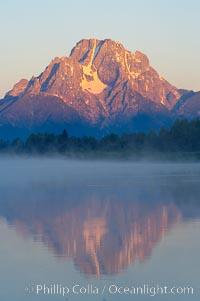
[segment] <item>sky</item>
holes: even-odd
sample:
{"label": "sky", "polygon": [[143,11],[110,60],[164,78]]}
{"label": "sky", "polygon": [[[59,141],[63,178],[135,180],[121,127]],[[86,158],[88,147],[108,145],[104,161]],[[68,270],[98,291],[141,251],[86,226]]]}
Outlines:
{"label": "sky", "polygon": [[12,88],[14,84],[22,78],[30,79],[33,75],[37,76],[41,73],[54,57],[69,56],[71,50],[78,41],[84,38],[96,38],[101,39],[110,38],[122,43],[126,49],[132,52],[141,51],[149,57],[152,67],[156,69],[158,73],[178,88],[200,90],[200,40],[199,36],[200,24],[200,0],[194,0],[79,0],[1,0],[0,5],[0,97],[4,96],[6,92]]}

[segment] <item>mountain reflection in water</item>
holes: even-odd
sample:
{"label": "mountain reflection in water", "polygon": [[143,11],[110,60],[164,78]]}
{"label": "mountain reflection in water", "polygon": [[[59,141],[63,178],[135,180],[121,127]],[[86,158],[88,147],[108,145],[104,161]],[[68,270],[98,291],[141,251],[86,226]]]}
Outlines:
{"label": "mountain reflection in water", "polygon": [[13,193],[6,190],[2,191],[4,199],[0,204],[0,216],[6,218],[8,224],[14,226],[18,234],[32,238],[43,243],[53,255],[61,259],[72,258],[77,268],[81,273],[99,276],[105,274],[109,275],[118,273],[136,262],[141,263],[150,257],[155,247],[175,225],[191,218],[198,218],[200,212],[197,200],[200,190],[199,186],[196,182],[190,181],[188,175],[171,177],[160,175],[149,177],[145,173],[143,177],[137,177],[133,174],[132,183],[129,177],[124,180],[116,181],[118,185],[111,180],[110,186],[108,180],[102,185],[97,185],[94,180],[90,186],[84,181],[80,183],[74,179],[69,180],[68,185],[63,185],[63,182],[52,185],[52,181],[44,180],[33,181]]}

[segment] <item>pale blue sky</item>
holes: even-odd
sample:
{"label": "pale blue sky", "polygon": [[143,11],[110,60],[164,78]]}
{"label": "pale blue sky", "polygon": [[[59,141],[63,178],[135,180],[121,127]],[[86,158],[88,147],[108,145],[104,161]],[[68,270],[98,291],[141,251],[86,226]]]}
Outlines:
{"label": "pale blue sky", "polygon": [[111,38],[120,42],[129,50],[133,52],[139,50],[147,54],[153,67],[165,78],[177,87],[191,89],[200,90],[200,0],[101,0],[97,1],[93,0],[33,0],[1,0],[0,5],[0,98],[20,79],[25,78],[30,79],[32,75],[38,76],[55,56],[68,56],[73,46],[81,39],[87,37],[93,37],[101,39]]}

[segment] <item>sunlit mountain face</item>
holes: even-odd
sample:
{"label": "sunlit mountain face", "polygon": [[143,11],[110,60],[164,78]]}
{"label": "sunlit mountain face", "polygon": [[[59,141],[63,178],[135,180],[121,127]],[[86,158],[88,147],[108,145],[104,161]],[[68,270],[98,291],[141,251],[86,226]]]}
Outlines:
{"label": "sunlit mountain face", "polygon": [[61,260],[72,259],[77,269],[83,274],[99,276],[119,273],[135,263],[139,264],[149,259],[152,255],[154,250],[177,225],[185,222],[191,218],[200,217],[200,211],[195,199],[200,192],[197,185],[187,180],[189,176],[177,179],[175,174],[173,178],[169,180],[167,174],[152,179],[149,173],[141,179],[136,171],[133,178],[127,177],[126,181],[120,182],[120,174],[117,178],[105,178],[99,182],[99,177],[93,179],[86,174],[83,179],[81,172],[78,179],[76,174],[68,175],[66,184],[50,181],[37,181],[25,182],[23,189],[18,189],[15,194],[7,190],[2,190],[3,199],[0,205],[0,216],[6,219],[8,224],[14,226],[18,235],[33,239],[46,246],[50,253]]}
{"label": "sunlit mountain face", "polygon": [[119,133],[147,130],[165,125],[170,125],[177,116],[192,118],[200,115],[200,94],[194,92],[176,88],[168,82],[151,67],[148,57],[139,51],[133,53],[125,49],[123,45],[110,39],[103,40],[91,39],[83,39],[75,45],[69,57],[54,58],[41,74],[28,80],[22,78],[5,96],[0,102],[0,137],[13,136],[25,136],[34,131],[58,132],[65,127],[70,134],[79,135],[87,134],[99,136],[113,131]]}

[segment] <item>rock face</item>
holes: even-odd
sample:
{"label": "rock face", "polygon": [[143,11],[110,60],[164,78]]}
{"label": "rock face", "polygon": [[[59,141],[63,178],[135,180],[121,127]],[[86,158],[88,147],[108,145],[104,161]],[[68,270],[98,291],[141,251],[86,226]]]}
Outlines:
{"label": "rock face", "polygon": [[122,44],[111,40],[83,39],[75,45],[69,57],[54,58],[44,71],[37,77],[32,77],[30,81],[24,79],[19,81],[0,103],[0,135],[2,136],[1,128],[6,134],[8,127],[11,133],[18,128],[25,129],[29,132],[36,130],[57,130],[64,127],[72,134],[89,134],[100,135],[114,131],[120,133],[126,131],[146,130],[168,124],[172,121],[175,114],[185,115],[180,106],[173,110],[181,98],[186,92],[179,90],[170,84],[164,79],[151,67],[147,56],[138,51],[132,53],[124,48]]}
{"label": "rock face", "polygon": [[26,79],[21,79],[19,82],[14,85],[13,89],[6,94],[6,97],[11,96],[13,97],[18,96],[22,93],[23,93],[28,83],[28,80]]}
{"label": "rock face", "polygon": [[173,108],[172,111],[177,115],[181,117],[185,117],[191,119],[200,116],[200,92],[188,91],[183,90],[182,92],[182,96]]}

